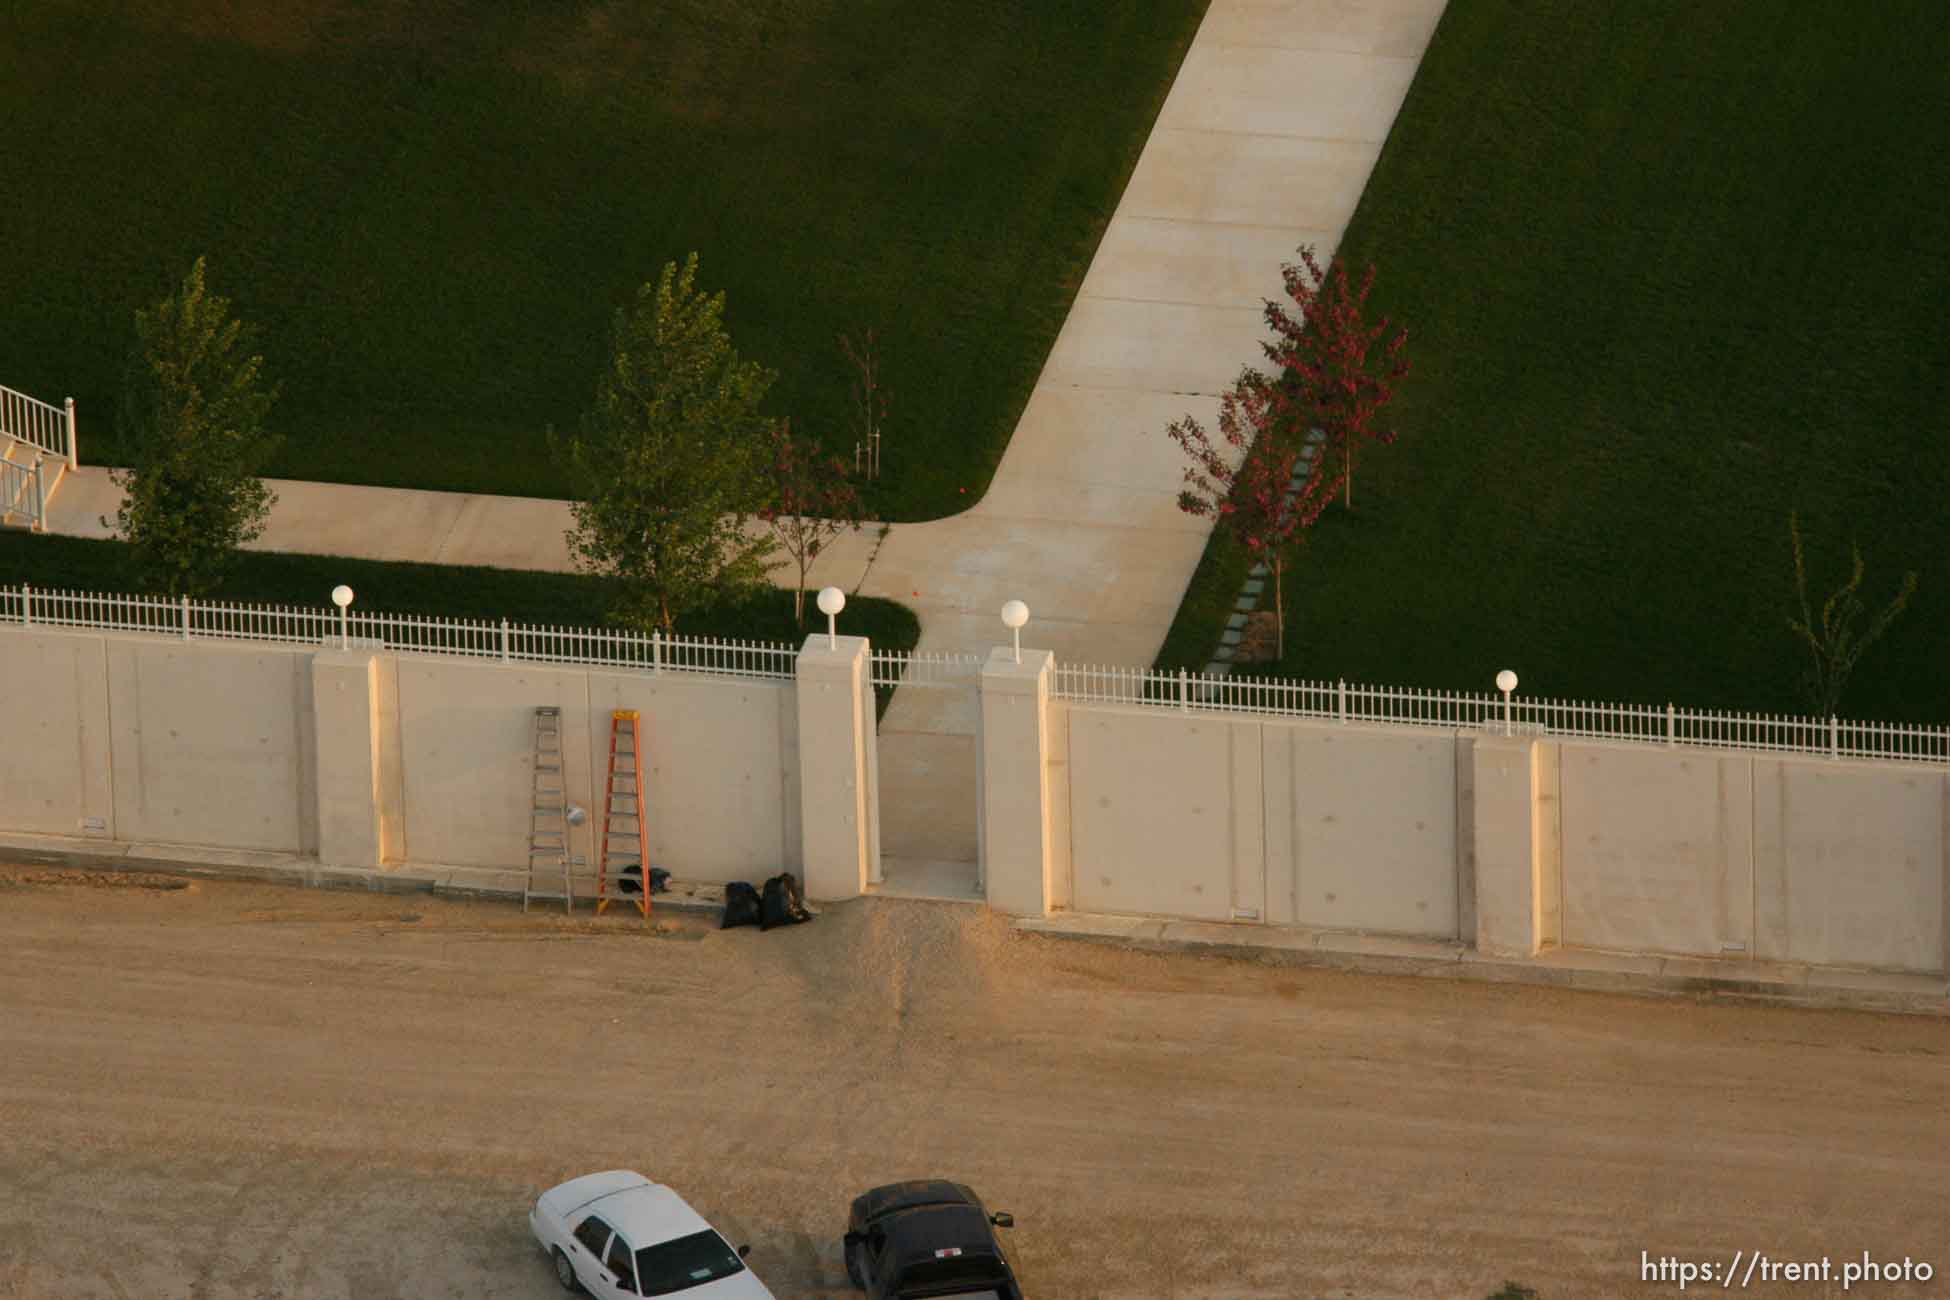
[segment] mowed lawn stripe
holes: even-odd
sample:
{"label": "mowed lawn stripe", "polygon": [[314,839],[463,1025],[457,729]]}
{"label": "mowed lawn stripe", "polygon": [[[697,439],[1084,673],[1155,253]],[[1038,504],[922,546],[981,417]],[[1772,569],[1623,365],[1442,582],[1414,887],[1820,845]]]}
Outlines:
{"label": "mowed lawn stripe", "polygon": [[[1878,608],[1910,568],[1922,576],[1913,608],[1860,664],[1842,706],[1853,716],[1936,722],[1950,719],[1950,518],[1942,504],[1950,487],[1950,325],[1950,33],[1939,6],[1912,0],[1876,5],[1556,0],[1521,7],[1452,0],[1342,246],[1351,263],[1379,265],[1374,303],[1409,324],[1414,371],[1391,412],[1402,440],[1359,463],[1353,514],[1326,514],[1291,579],[1288,675],[1487,691],[1498,668],[1517,668],[1525,693],[1755,710],[1798,711],[1805,654],[1785,627],[1794,602],[1787,516],[1801,514],[1817,603],[1847,576],[1849,539],[1859,538],[1868,569],[1865,597]],[[1209,555],[1163,660],[1202,665],[1244,563],[1222,544]]]}
{"label": "mowed lawn stripe", "polygon": [[744,351],[781,372],[772,405],[851,459],[849,375],[836,336],[876,327],[893,404],[874,513],[892,520],[959,510],[985,488],[1204,9],[1205,0],[1090,0],[1003,7],[973,3],[652,0],[639,4],[351,4],[302,0],[261,15],[192,0],[88,0],[80,5],[18,5],[0,20],[0,107],[16,194],[0,256],[11,316],[0,342],[0,383],[81,404],[90,461],[117,461],[112,419],[133,310],[163,296],[198,252],[210,255],[213,285],[263,328],[266,359],[286,385],[277,476],[528,495],[562,495],[567,484],[546,454],[544,427],[573,425],[603,361],[609,317],[664,262],[698,249],[707,285],[728,292],[730,326]]}

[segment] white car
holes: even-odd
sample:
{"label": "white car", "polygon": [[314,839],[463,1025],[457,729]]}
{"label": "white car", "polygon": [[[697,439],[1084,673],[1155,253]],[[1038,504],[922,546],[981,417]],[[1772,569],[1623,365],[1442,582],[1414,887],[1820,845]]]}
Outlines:
{"label": "white car", "polygon": [[775,1300],[771,1292],[743,1264],[749,1246],[732,1247],[674,1191],[630,1170],[589,1174],[543,1192],[529,1216],[531,1231],[552,1262],[558,1282],[570,1292],[582,1287],[600,1300],[683,1293],[690,1300]]}

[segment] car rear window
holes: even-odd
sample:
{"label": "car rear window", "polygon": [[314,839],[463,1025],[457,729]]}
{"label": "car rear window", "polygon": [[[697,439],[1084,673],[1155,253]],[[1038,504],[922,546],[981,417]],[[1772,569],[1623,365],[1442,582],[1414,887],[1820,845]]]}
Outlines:
{"label": "car rear window", "polygon": [[668,1295],[741,1272],[745,1266],[735,1251],[715,1232],[709,1229],[638,1250],[636,1255],[638,1279],[641,1293],[646,1296]]}
{"label": "car rear window", "polygon": [[931,1297],[984,1297],[997,1292],[1006,1275],[999,1260],[970,1251],[960,1256],[914,1261],[899,1270],[898,1285],[899,1294]]}

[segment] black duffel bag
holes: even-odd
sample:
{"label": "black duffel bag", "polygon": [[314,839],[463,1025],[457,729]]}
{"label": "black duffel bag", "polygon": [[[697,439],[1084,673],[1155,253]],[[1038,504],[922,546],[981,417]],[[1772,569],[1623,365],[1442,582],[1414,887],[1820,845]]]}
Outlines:
{"label": "black duffel bag", "polygon": [[761,924],[762,910],[760,893],[749,883],[740,881],[727,884],[725,888],[725,900],[721,929]]}
{"label": "black duffel bag", "polygon": [[803,894],[798,879],[794,874],[787,872],[768,879],[764,887],[760,910],[760,929],[767,930],[779,926],[803,923],[811,919],[811,914],[805,906]]}

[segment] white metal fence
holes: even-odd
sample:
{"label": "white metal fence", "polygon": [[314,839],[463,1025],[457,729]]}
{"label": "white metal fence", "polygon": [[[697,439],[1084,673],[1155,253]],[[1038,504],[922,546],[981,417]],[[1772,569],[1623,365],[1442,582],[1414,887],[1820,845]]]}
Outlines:
{"label": "white metal fence", "polygon": [[72,467],[77,461],[74,433],[74,404],[70,398],[63,407],[57,407],[0,385],[0,433],[36,447],[49,455],[65,461]]}
{"label": "white metal fence", "polygon": [[1667,706],[1649,706],[1367,686],[1354,683],[1247,678],[1059,664],[1053,668],[1052,694],[1074,701],[1145,705],[1190,711],[1251,712],[1352,722],[1410,725],[1717,748],[1940,763],[1950,762],[1950,727],[1893,724],[1804,716],[1704,711]]}
{"label": "white metal fence", "polygon": [[950,653],[871,650],[869,654],[870,683],[875,687],[922,686],[970,687],[979,683],[984,660],[979,656]]}
{"label": "white metal fence", "polygon": [[[1139,705],[1188,711],[1254,713],[1354,722],[1420,726],[1860,758],[1950,763],[1950,728],[1802,716],[1730,712],[1370,686],[1356,683],[1248,678],[1059,663],[1053,667],[1052,694],[1071,701]],[[358,640],[409,653],[785,679],[795,677],[797,650],[791,644],[642,634],[635,632],[285,606],[44,590],[25,586],[0,588],[0,622],[154,633],[193,639],[253,640],[313,645]],[[869,655],[870,682],[883,690],[901,686],[975,687],[985,660],[975,655],[874,650]]]}
{"label": "white metal fence", "polygon": [[38,590],[26,585],[0,589],[0,622],[170,634],[184,639],[256,640],[311,645],[380,642],[390,651],[526,662],[541,662],[788,679],[795,675],[797,649],[786,644],[669,636],[622,631],[348,611],[311,607],[211,602],[126,595]]}

